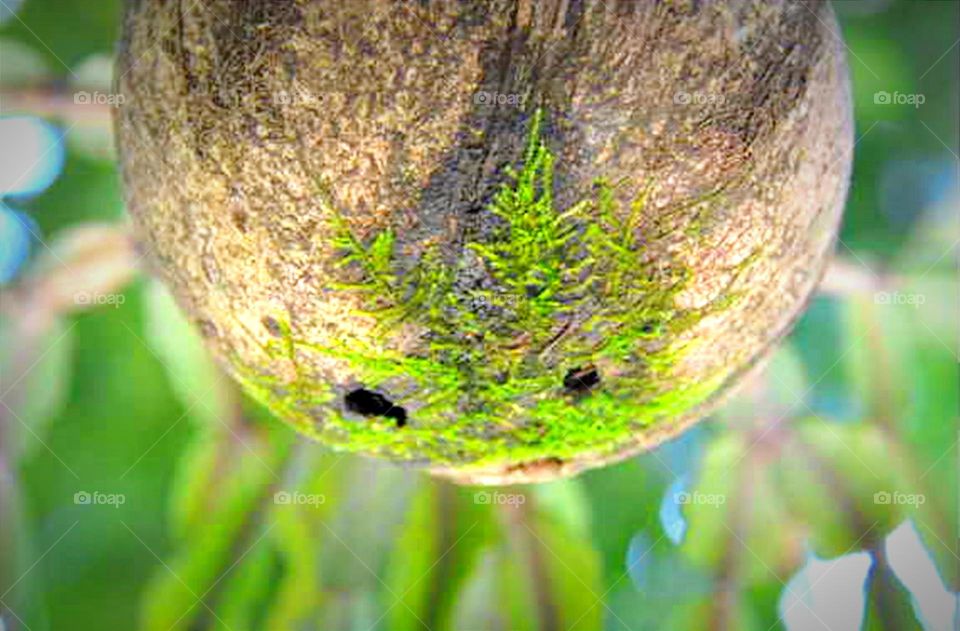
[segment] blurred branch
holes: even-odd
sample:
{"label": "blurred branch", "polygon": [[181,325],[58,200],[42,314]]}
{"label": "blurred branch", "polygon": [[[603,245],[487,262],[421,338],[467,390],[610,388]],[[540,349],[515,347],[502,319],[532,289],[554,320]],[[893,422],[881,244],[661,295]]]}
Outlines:
{"label": "blurred branch", "polygon": [[[14,587],[18,566],[17,551],[21,525],[21,505],[15,473],[7,456],[12,446],[5,436],[0,436],[0,498],[0,514],[3,520],[3,527],[0,531],[0,592],[5,600],[15,604],[21,602]],[[8,623],[8,631],[13,631],[17,622],[0,617],[0,629],[4,629],[3,624]],[[5,410],[0,407],[0,434],[4,434],[3,430],[7,420],[3,418]],[[0,615],[6,608],[5,603],[0,605]]]}
{"label": "blurred branch", "polygon": [[[250,444],[275,466],[279,465],[281,472],[279,476],[266,482],[256,495],[250,509],[244,516],[239,527],[233,535],[232,541],[217,570],[214,583],[202,592],[199,601],[205,604],[192,624],[190,629],[215,629],[220,621],[215,612],[221,611],[224,594],[230,582],[228,577],[239,572],[240,563],[276,525],[268,522],[275,493],[281,489],[286,480],[294,476],[296,470],[303,467],[306,456],[312,446],[304,441],[298,441],[290,448],[283,448],[275,463],[270,453],[276,449],[264,431],[255,431],[244,411],[238,390],[234,389],[235,400],[228,428],[220,432],[222,453],[233,462],[239,461],[244,451],[250,449]],[[218,475],[219,481],[229,482],[230,471],[223,471],[224,476]]]}
{"label": "blurred branch", "polygon": [[53,317],[98,306],[103,297],[119,292],[135,275],[138,262],[134,249],[133,240],[127,227],[123,225],[89,223],[67,230],[50,246],[45,248],[41,256],[16,285],[4,291],[6,299],[0,303],[0,314],[35,329],[42,328],[40,324],[52,321]]}
{"label": "blurred branch", "polygon": [[898,592],[905,591],[889,564],[884,544],[881,540],[866,547],[872,561],[867,580],[868,603],[872,603],[876,610],[875,615],[871,616],[871,611],[864,612],[868,622],[873,618],[876,623],[876,627],[881,631],[909,628],[916,628],[919,624],[914,615],[905,592],[902,597]]}
{"label": "blurred branch", "polygon": [[62,88],[44,87],[14,88],[4,87],[2,91],[3,109],[6,115],[17,112],[22,112],[41,117],[61,119],[72,125],[100,127],[112,132],[113,121],[112,106],[105,104],[84,103],[79,101],[76,95],[86,90],[79,87],[68,87]]}
{"label": "blurred branch", "polygon": [[[17,582],[16,574],[21,565],[18,551],[24,549],[24,537],[28,534],[23,527],[17,475],[22,445],[19,434],[21,424],[32,434],[26,421],[20,418],[38,393],[30,391],[30,376],[55,345],[61,343],[62,335],[51,343],[50,334],[55,330],[61,316],[100,303],[99,297],[118,292],[133,276],[135,265],[132,245],[124,226],[86,225],[68,231],[48,249],[14,287],[4,289],[0,303],[0,315],[3,319],[5,345],[0,356],[0,510],[3,526],[0,530],[0,592],[8,604],[22,604],[25,587],[18,584],[16,590],[7,594]],[[5,620],[8,629],[19,628],[18,620]]]}
{"label": "blurred branch", "polygon": [[898,276],[883,272],[874,271],[861,262],[838,257],[835,257],[828,267],[819,287],[819,291],[824,294],[836,296],[866,295],[897,286],[902,279]]}
{"label": "blurred branch", "polygon": [[505,527],[507,538],[514,553],[525,560],[525,564],[529,571],[530,584],[533,591],[534,600],[541,629],[558,629],[559,625],[556,605],[551,594],[550,573],[543,555],[542,545],[533,532],[537,526],[533,517],[534,507],[534,496],[530,493],[524,493],[525,501],[521,503],[505,503],[497,506],[501,521]]}

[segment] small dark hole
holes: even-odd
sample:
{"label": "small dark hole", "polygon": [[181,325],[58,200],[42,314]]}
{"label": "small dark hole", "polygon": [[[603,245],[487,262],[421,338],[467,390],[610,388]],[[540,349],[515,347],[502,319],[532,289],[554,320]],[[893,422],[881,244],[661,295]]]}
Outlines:
{"label": "small dark hole", "polygon": [[564,387],[569,391],[579,393],[584,393],[589,391],[600,383],[600,374],[594,366],[587,366],[585,367],[578,367],[570,370],[564,378],[563,383]]}
{"label": "small dark hole", "polygon": [[659,323],[655,321],[647,321],[642,325],[641,330],[642,333],[647,335],[655,333],[659,330]]}
{"label": "small dark hole", "polygon": [[352,412],[364,416],[379,416],[394,419],[398,427],[406,426],[407,416],[404,408],[396,405],[382,394],[361,388],[352,391],[346,395],[345,400],[346,408]]}

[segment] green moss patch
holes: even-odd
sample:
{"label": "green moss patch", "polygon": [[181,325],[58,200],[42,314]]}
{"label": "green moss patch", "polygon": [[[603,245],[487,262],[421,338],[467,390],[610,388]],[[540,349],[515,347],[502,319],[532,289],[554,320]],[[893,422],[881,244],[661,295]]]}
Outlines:
{"label": "green moss patch", "polygon": [[[455,261],[446,260],[439,247],[424,250],[412,268],[398,260],[395,231],[387,229],[365,240],[355,234],[346,218],[323,196],[324,206],[337,234],[333,245],[343,275],[329,288],[362,297],[356,317],[373,319],[377,333],[367,339],[349,339],[336,346],[316,345],[279,318],[270,319],[277,338],[264,350],[273,358],[285,358],[297,364],[297,356],[327,355],[349,363],[357,380],[370,392],[386,392],[404,411],[403,427],[389,415],[365,417],[347,413],[332,388],[304,376],[289,384],[254,373],[240,375],[249,392],[294,426],[335,447],[408,461],[479,466],[547,458],[566,459],[586,453],[610,453],[630,442],[633,435],[662,420],[685,414],[718,389],[726,374],[693,383],[677,383],[672,369],[689,347],[679,343],[680,336],[707,315],[731,306],[735,293],[701,309],[678,309],[675,298],[691,281],[691,270],[652,252],[643,239],[647,225],[655,234],[663,228],[644,213],[652,182],[642,188],[628,208],[617,201],[622,182],[597,181],[590,197],[568,208],[558,209],[554,196],[555,158],[543,138],[544,115],[539,111],[531,119],[527,148],[519,169],[507,169],[504,183],[488,207],[500,226],[490,237],[467,244]],[[415,353],[399,351],[396,334],[401,325],[417,327],[422,343]],[[465,283],[463,279],[480,265],[485,283]]]}

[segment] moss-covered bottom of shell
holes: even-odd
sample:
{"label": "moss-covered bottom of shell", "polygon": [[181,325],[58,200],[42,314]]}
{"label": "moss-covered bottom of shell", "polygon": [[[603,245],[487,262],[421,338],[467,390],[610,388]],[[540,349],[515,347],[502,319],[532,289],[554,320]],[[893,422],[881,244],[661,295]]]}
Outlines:
{"label": "moss-covered bottom of shell", "polygon": [[487,413],[478,412],[461,415],[456,422],[437,421],[411,414],[413,421],[400,428],[390,417],[350,418],[335,405],[336,396],[330,391],[308,395],[294,386],[284,395],[261,379],[241,378],[241,382],[250,395],[298,431],[335,449],[421,465],[462,467],[466,465],[480,467],[553,459],[565,461],[588,455],[603,458],[636,444],[639,436],[663,423],[686,416],[713,395],[725,381],[722,376],[674,390],[646,401],[638,401],[635,392],[622,393],[599,391],[577,400],[555,392],[548,393],[534,405],[519,412],[512,421]]}
{"label": "moss-covered bottom of shell", "polygon": [[[488,207],[500,226],[493,236],[470,241],[456,260],[445,259],[438,248],[424,250],[418,257],[397,258],[392,228],[362,240],[319,185],[322,207],[337,236],[332,245],[343,275],[327,288],[348,295],[362,306],[354,316],[371,320],[376,334],[325,346],[310,340],[310,331],[298,331],[284,314],[263,314],[274,341],[263,347],[267,365],[281,360],[293,366],[297,375],[309,374],[310,357],[344,361],[367,393],[391,392],[391,404],[405,408],[402,424],[388,414],[361,416],[344,413],[343,391],[306,375],[288,383],[252,368],[238,357],[231,364],[249,393],[298,430],[336,448],[420,464],[484,466],[550,458],[565,460],[588,454],[602,456],[635,442],[637,434],[662,422],[687,415],[719,388],[727,374],[677,384],[675,366],[695,343],[682,335],[704,318],[729,308],[739,297],[733,286],[757,257],[756,252],[731,270],[729,286],[714,302],[698,308],[679,308],[675,297],[689,285],[692,271],[649,246],[670,231],[698,232],[723,190],[713,191],[655,214],[644,212],[653,183],[643,187],[626,209],[617,201],[618,183],[598,181],[590,198],[561,211],[554,202],[554,157],[541,137],[542,112],[531,117],[528,144],[520,170],[507,169],[505,182]],[[401,326],[420,330],[421,349],[414,353],[398,352],[394,337]],[[461,274],[465,265],[481,265],[488,283],[464,287]],[[589,382],[571,389],[569,379],[579,370],[594,372]]]}

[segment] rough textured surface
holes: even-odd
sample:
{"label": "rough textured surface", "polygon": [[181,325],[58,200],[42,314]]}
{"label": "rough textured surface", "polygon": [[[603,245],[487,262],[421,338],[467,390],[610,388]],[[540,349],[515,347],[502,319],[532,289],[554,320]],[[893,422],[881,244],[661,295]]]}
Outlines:
{"label": "rough textured surface", "polygon": [[[732,0],[722,2],[460,1],[138,1],[128,8],[117,80],[126,100],[117,119],[128,204],[147,253],[222,363],[256,396],[298,429],[334,446],[425,466],[463,482],[493,483],[550,479],[650,448],[703,416],[789,328],[818,280],[838,228],[852,153],[851,112],[842,44],[829,6],[819,2]],[[541,262],[525,267],[529,235]],[[513,286],[519,275],[532,279],[525,293]],[[602,234],[624,237],[611,245]]]}

